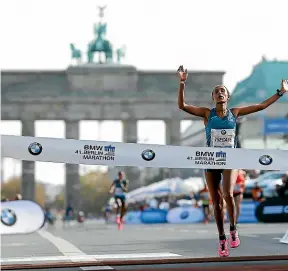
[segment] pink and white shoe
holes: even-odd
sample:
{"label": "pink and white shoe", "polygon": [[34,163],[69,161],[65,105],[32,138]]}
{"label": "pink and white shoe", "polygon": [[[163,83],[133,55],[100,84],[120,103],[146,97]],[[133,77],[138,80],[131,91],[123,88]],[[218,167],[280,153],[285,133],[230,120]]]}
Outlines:
{"label": "pink and white shoe", "polygon": [[121,221],[118,225],[118,229],[121,230],[123,230],[124,226],[122,222]]}
{"label": "pink and white shoe", "polygon": [[236,230],[232,231],[230,231],[230,247],[232,248],[236,248],[240,246],[240,239],[238,235],[238,231]]}
{"label": "pink and white shoe", "polygon": [[222,257],[229,257],[228,241],[226,240],[219,240],[218,253],[219,256]]}

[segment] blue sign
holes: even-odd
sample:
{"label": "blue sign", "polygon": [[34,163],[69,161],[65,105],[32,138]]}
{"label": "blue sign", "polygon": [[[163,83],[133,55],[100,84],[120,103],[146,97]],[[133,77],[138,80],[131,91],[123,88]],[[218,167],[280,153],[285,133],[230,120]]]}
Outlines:
{"label": "blue sign", "polygon": [[129,211],[131,212],[127,212],[125,218],[125,223],[128,224],[142,224],[141,217],[141,213],[143,212],[139,211]]}
{"label": "blue sign", "polygon": [[168,211],[159,209],[147,209],[143,211],[141,215],[141,219],[142,223],[149,224],[167,223],[167,219],[166,219]]}
{"label": "blue sign", "polygon": [[[250,202],[245,202],[245,201],[241,203],[240,214],[238,222],[241,223],[258,223],[258,221],[255,214],[256,209],[258,205],[258,203]],[[227,215],[228,217],[228,212]]]}
{"label": "blue sign", "polygon": [[264,122],[264,135],[271,134],[288,134],[288,119],[283,118],[273,119],[266,119],[265,117]]}

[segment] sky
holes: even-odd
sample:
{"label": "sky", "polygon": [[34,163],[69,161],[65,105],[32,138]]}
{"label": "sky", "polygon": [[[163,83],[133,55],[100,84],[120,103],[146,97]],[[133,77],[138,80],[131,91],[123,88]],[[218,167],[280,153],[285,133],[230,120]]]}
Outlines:
{"label": "sky", "polygon": [[[93,39],[93,24],[99,20],[97,6],[107,5],[105,12],[105,20],[108,24],[107,29],[107,38],[111,40],[116,48],[126,44],[126,56],[122,63],[136,66],[140,70],[176,70],[181,63],[189,70],[225,70],[224,83],[231,91],[239,81],[249,75],[253,67],[264,56],[268,59],[288,60],[287,12],[288,8],[288,0],[259,1],[243,0],[216,0],[184,0],[180,1],[164,0],[124,0],[120,1],[90,0],[61,0],[3,0],[1,4],[1,69],[8,70],[65,70],[71,63],[69,44],[74,43],[76,47],[85,52],[88,42]],[[102,122],[99,130],[99,123],[95,121],[92,125],[85,121],[81,123],[80,139],[122,141],[121,122]],[[140,121],[138,125],[139,143],[165,144],[165,127],[163,122]],[[57,184],[64,183],[64,165],[36,162],[36,177],[39,181]],[[36,121],[36,136],[64,137],[64,124],[60,121],[54,122]],[[4,179],[20,174],[21,164],[10,159],[4,159]],[[1,134],[9,134],[20,135],[21,122],[1,122]],[[182,130],[190,124],[186,122],[182,122]],[[81,166],[82,173],[90,169]],[[111,133],[112,127],[119,132]]]}

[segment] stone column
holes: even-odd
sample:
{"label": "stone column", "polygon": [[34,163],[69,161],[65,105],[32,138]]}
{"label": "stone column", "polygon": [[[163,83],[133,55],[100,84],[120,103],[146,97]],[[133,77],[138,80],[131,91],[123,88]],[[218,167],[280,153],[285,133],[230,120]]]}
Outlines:
{"label": "stone column", "polygon": [[[24,200],[28,200],[35,201],[35,190],[36,186],[35,181],[35,162],[31,161],[22,161],[22,178],[21,189],[22,199]],[[22,136],[26,136],[33,137],[35,136],[35,127],[34,120],[24,120],[26,121],[22,121]],[[27,152],[28,150],[28,145],[27,147]],[[33,143],[33,141],[30,142]]]}
{"label": "stone column", "polygon": [[[123,128],[123,142],[128,143],[137,143],[137,120],[132,119],[122,120]],[[129,181],[129,189],[130,191],[141,186],[140,179],[140,172],[138,168],[134,167],[123,167],[123,170],[126,174],[127,178]],[[116,151],[116,156],[117,154],[117,149]]]}
{"label": "stone column", "polygon": [[[170,120],[165,120],[166,130],[166,145],[169,145],[180,146],[181,142],[181,120],[177,119],[172,119]],[[181,174],[179,169],[170,169],[168,174],[170,178],[177,177],[181,177]]]}
{"label": "stone column", "polygon": [[[73,164],[66,164],[66,175],[65,196],[65,209],[69,203],[71,205],[75,211],[80,209],[80,204],[81,200],[80,189],[80,182],[79,169],[79,165]],[[79,137],[79,122],[77,121],[66,121],[65,123],[66,139],[78,139]]]}
{"label": "stone column", "polygon": [[137,120],[129,119],[127,120],[122,121],[123,127],[123,142],[128,143],[137,143]]}

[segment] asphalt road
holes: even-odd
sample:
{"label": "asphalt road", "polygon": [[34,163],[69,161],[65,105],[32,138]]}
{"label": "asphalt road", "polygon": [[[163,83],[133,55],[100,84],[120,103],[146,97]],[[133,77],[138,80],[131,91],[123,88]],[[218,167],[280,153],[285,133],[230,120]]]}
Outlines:
{"label": "asphalt road", "polygon": [[[82,261],[94,261],[106,259],[139,259],[195,257],[218,257],[217,252],[217,234],[215,224],[203,225],[204,224],[181,225],[162,224],[160,225],[125,225],[124,231],[118,231],[115,225],[108,225],[96,223],[91,223],[84,225],[75,224],[64,228],[61,224],[43,229],[36,233],[25,235],[2,236],[1,245],[1,264],[44,263],[48,263],[67,261],[75,262]],[[235,250],[231,250],[231,256],[253,256],[276,255],[288,255],[288,244],[282,244],[278,241],[285,233],[288,228],[288,224],[242,224],[239,228],[239,233],[241,240],[241,246]],[[228,223],[226,226],[228,234]]]}

